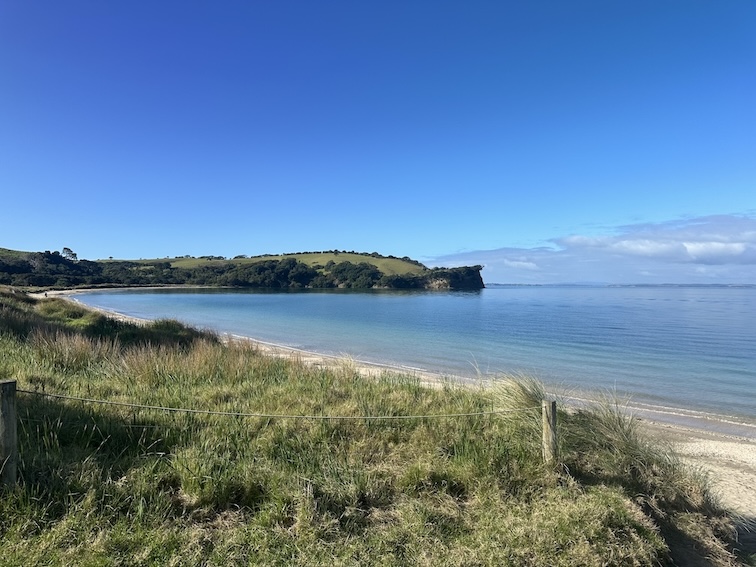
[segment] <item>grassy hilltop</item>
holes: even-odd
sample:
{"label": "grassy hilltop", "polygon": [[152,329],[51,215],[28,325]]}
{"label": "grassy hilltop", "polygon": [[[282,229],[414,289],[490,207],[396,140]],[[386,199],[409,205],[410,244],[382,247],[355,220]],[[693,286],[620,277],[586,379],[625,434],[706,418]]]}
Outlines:
{"label": "grassy hilltop", "polygon": [[241,266],[268,261],[280,261],[288,258],[292,258],[310,267],[315,268],[326,265],[330,262],[338,263],[343,262],[349,262],[353,264],[367,263],[375,267],[386,275],[403,275],[408,274],[419,275],[428,269],[423,265],[407,257],[401,258],[383,256],[377,253],[368,254],[352,252],[328,251],[324,252],[310,252],[274,255],[244,256],[238,256],[230,259],[210,256],[200,257],[181,257],[166,259],[140,260],[141,263],[148,264],[168,260],[174,268],[196,268],[205,265],[226,265],[230,263]]}
{"label": "grassy hilltop", "polygon": [[158,259],[88,261],[79,259],[74,252],[66,248],[62,252],[20,252],[0,248],[0,284],[30,287],[50,287],[63,288],[87,286],[187,285],[227,286],[254,288],[291,289],[307,288],[400,289],[482,289],[484,285],[480,273],[482,266],[431,269],[409,258],[336,251],[257,256],[253,257],[240,256],[230,259],[218,256],[168,258]]}
{"label": "grassy hilltop", "polygon": [[[686,472],[672,455],[642,437],[635,422],[608,408],[559,414],[559,463],[546,466],[541,457],[541,386],[531,380],[504,380],[498,387],[460,388],[448,382],[436,388],[424,386],[415,377],[388,372],[366,379],[347,363],[330,369],[265,355],[249,344],[223,344],[217,337],[167,320],[141,326],[116,321],[61,299],[35,300],[19,292],[0,288],[0,379],[18,379],[19,480],[17,486],[4,489],[0,502],[1,565],[567,565],[738,565],[732,549],[730,520],[714,505],[702,481]],[[195,410],[167,412],[154,406]],[[125,404],[106,406],[91,399]]]}

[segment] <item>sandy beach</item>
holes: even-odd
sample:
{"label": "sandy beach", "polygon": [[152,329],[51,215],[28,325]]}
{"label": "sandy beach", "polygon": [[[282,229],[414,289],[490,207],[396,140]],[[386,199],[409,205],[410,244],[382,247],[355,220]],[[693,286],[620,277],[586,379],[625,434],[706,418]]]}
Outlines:
{"label": "sandy beach", "polygon": [[[748,540],[749,548],[756,546],[754,539],[756,528],[756,440],[707,430],[654,421],[644,417],[640,420],[651,436],[671,445],[682,461],[692,468],[705,474],[709,480],[713,494],[722,506],[740,520],[743,528],[742,538]],[[366,377],[379,376],[385,372],[396,372],[414,375],[430,387],[437,386],[444,380],[453,380],[454,377],[409,369],[370,364],[341,357],[332,357],[259,341],[252,338],[233,335],[224,335],[223,339],[228,342],[250,342],[267,355],[288,358],[319,367],[340,367],[346,364]],[[135,318],[81,304],[72,296],[84,290],[47,292],[49,297],[57,296],[69,299],[84,307],[94,309],[119,320],[145,324],[148,320]],[[44,298],[46,294],[34,294],[38,298]]]}

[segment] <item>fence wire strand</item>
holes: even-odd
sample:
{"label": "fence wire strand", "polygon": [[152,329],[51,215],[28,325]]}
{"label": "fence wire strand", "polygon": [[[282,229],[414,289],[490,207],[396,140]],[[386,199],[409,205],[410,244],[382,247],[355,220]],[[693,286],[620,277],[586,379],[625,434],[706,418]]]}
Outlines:
{"label": "fence wire strand", "polygon": [[276,414],[237,412],[232,412],[148,405],[80,397],[17,389],[16,392],[57,399],[104,405],[177,413],[198,414],[216,416],[273,419],[335,420],[398,420],[471,417],[525,412],[540,409],[540,406],[521,408],[495,410],[476,412],[420,415],[394,415],[360,416],[344,415],[340,416],[318,415]]}

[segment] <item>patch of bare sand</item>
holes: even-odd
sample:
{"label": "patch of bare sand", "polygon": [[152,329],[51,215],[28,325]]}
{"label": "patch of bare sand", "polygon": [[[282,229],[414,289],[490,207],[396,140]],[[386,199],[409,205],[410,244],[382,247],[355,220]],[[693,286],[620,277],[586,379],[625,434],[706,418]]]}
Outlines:
{"label": "patch of bare sand", "polygon": [[747,518],[756,518],[756,440],[731,436],[654,422],[644,422],[651,435],[670,444],[683,461],[692,468],[704,473],[710,482],[713,495],[718,498],[721,505],[740,516]]}
{"label": "patch of bare sand", "polygon": [[704,474],[708,480],[711,493],[721,507],[729,511],[734,518],[738,534],[736,547],[748,555],[756,555],[756,440],[654,422],[644,422],[647,431],[654,437],[665,443],[669,443],[681,460],[693,470]]}

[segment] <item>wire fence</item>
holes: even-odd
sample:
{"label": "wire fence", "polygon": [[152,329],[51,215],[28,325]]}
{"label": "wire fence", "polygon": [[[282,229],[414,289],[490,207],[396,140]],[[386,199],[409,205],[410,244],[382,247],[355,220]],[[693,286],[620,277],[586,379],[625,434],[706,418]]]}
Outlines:
{"label": "wire fence", "polygon": [[[531,412],[538,410],[538,406],[518,408],[494,409],[485,411],[452,413],[397,415],[364,415],[280,414],[257,412],[236,412],[151,405],[74,396],[18,389],[15,380],[0,381],[0,485],[11,486],[16,483],[16,476],[18,449],[17,444],[17,416],[16,401],[17,393],[66,401],[120,407],[136,410],[147,410],[171,413],[197,414],[241,418],[308,420],[361,420],[366,421],[415,420],[475,417]],[[556,402],[543,400],[541,405],[543,430],[542,437],[543,459],[547,464],[555,462],[557,457],[556,414]]]}
{"label": "wire fence", "polygon": [[48,393],[29,390],[17,389],[16,392],[24,394],[85,403],[123,407],[133,409],[139,409],[178,413],[196,414],[245,418],[283,419],[324,420],[409,420],[443,418],[455,418],[470,417],[516,413],[522,413],[542,409],[538,406],[519,408],[513,408],[474,412],[407,415],[331,415],[313,414],[309,415],[297,414],[279,414],[248,412],[238,412],[172,407],[131,403]]}

